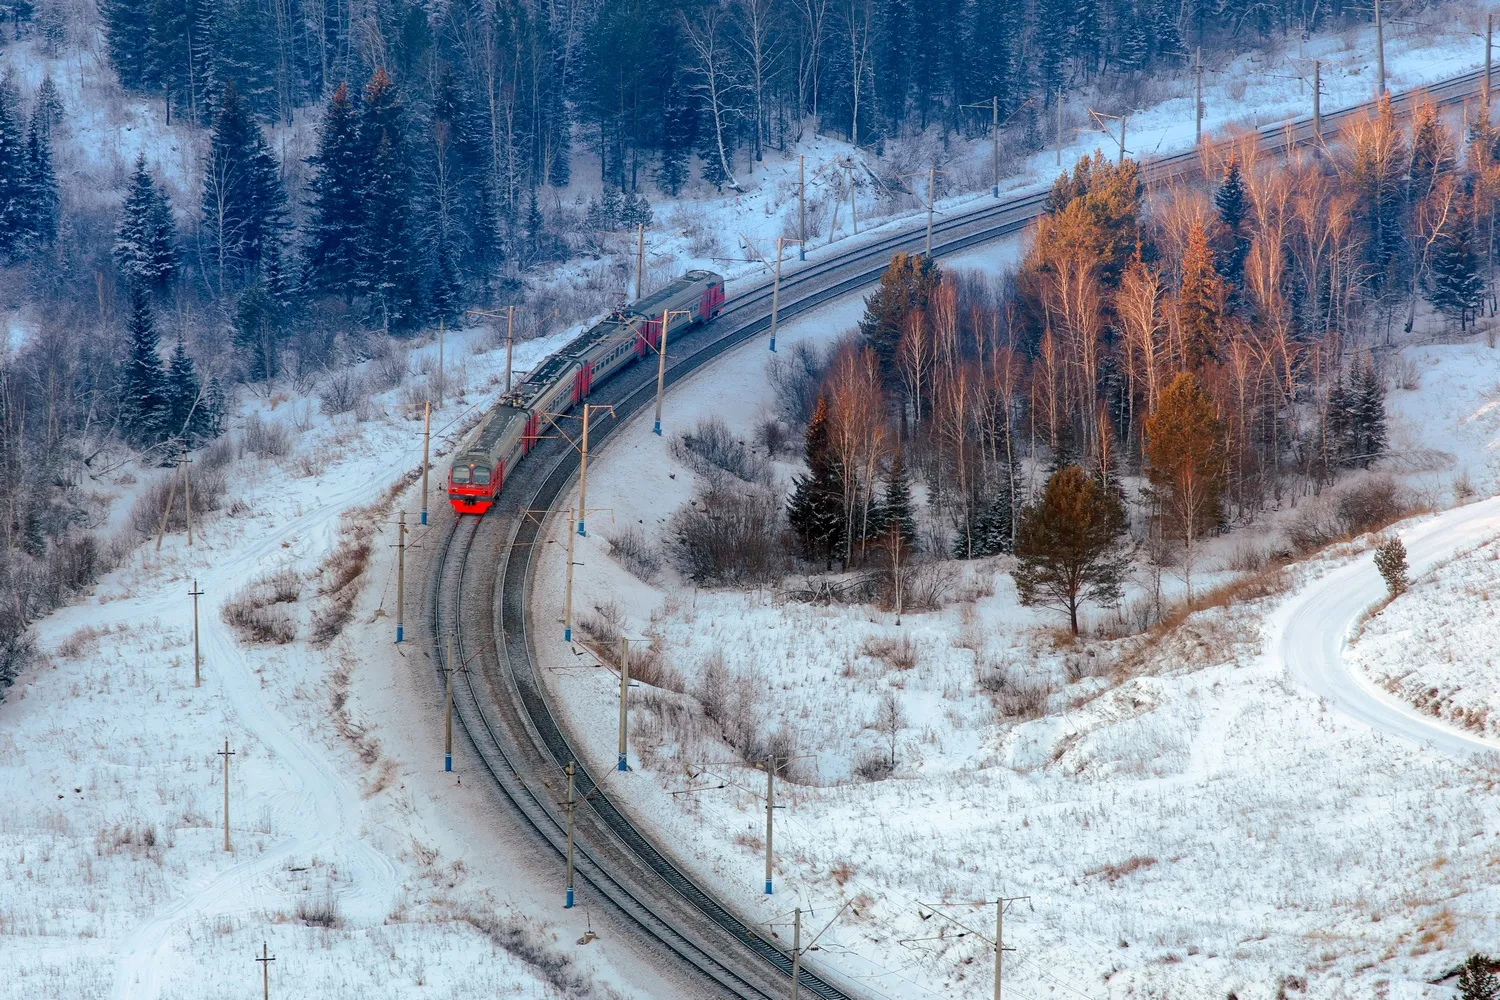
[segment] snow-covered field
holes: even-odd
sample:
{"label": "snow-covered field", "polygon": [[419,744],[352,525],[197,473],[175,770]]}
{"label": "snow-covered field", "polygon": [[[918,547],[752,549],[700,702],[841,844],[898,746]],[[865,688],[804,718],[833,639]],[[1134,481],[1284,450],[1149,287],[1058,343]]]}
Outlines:
{"label": "snow-covered field", "polygon": [[[394,505],[370,510],[380,492],[420,463],[422,425],[391,391],[377,397],[371,418],[309,416],[311,407],[253,402],[247,407],[292,433],[291,454],[271,460],[248,455],[233,464],[226,513],[198,524],[192,549],[182,535],[168,536],[159,555],[145,543],[87,599],[41,622],[37,640],[46,657],[0,704],[0,858],[0,997],[231,997],[259,988],[261,945],[270,947],[273,988],[329,997],[662,995],[648,965],[626,947],[605,941],[583,950],[571,943],[590,925],[586,912],[562,923],[546,865],[496,810],[484,784],[459,785],[441,771],[440,695],[419,652],[392,647]],[[355,523],[376,527],[369,581],[346,635],[322,650],[307,641],[320,567]],[[221,607],[250,581],[282,570],[300,581],[300,600],[283,605],[299,636],[289,646],[246,645],[220,617]],[[458,357],[477,386],[435,416],[439,451],[494,392],[503,351],[479,354],[481,330],[449,335],[449,365]],[[193,687],[191,582],[201,587],[202,687]],[[230,747],[230,852],[224,852],[222,748]],[[539,341],[518,348],[518,365],[529,365],[554,345]],[[431,345],[411,358],[413,368],[427,367]],[[410,543],[422,546],[424,528],[414,527]]]}
{"label": "snow-covered field", "polygon": [[[1271,998],[1283,987],[1323,996],[1443,994],[1428,985],[1497,931],[1487,867],[1500,861],[1491,785],[1498,773],[1356,722],[1312,693],[1278,653],[1287,603],[1279,597],[1198,613],[1159,647],[1143,652],[1122,644],[1058,645],[1054,618],[1019,607],[1003,559],[954,570],[957,599],[942,611],[893,617],[871,608],[804,605],[773,591],[695,591],[667,569],[648,587],[610,557],[608,539],[633,524],[661,546],[667,515],[693,495],[694,471],[673,456],[670,436],[715,413],[743,435],[775,405],[765,377],[765,345],[749,345],[677,388],[667,401],[664,438],[637,419],[590,466],[589,505],[604,508],[578,543],[574,605],[578,618],[617,616],[627,636],[660,652],[671,691],[642,686],[632,690],[631,773],[614,772],[617,678],[562,642],[562,545],[545,547],[535,598],[536,621],[557,631],[539,645],[560,705],[612,793],[704,879],[780,933],[794,904],[827,916],[852,900],[815,957],[880,996],[967,996],[988,986],[987,944],[934,916],[931,903],[985,935],[994,915],[970,901],[1029,894],[1007,919],[1007,987],[1024,997],[1212,994]],[[1455,479],[1486,495],[1495,488],[1493,396],[1500,383],[1500,352],[1479,342],[1406,348],[1413,389],[1389,391],[1394,468],[1430,504],[1452,504]],[[710,675],[729,704],[730,725],[798,755],[775,817],[777,894],[764,896],[764,774],[747,768],[699,703]],[[1287,571],[1282,585],[1298,595],[1328,572],[1370,560],[1365,545],[1341,547]],[[780,339],[825,341],[857,320],[859,308],[845,303],[783,326]],[[895,773],[884,781],[853,776],[862,763],[888,758],[894,734]],[[1457,631],[1476,595],[1447,614]],[[1454,658],[1484,646],[1478,630]],[[1385,613],[1420,599],[1421,586]],[[882,709],[894,698],[900,722]]]}

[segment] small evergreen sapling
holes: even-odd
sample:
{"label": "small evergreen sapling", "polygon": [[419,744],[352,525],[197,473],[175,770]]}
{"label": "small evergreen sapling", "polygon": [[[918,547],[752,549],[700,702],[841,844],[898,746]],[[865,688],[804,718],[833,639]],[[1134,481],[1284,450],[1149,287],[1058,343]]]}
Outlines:
{"label": "small evergreen sapling", "polygon": [[1393,537],[1377,548],[1374,558],[1375,564],[1386,584],[1391,598],[1396,598],[1408,588],[1406,552],[1403,544],[1398,537]]}
{"label": "small evergreen sapling", "polygon": [[1492,969],[1493,959],[1473,953],[1461,966],[1457,986],[1457,995],[1460,1000],[1500,1000],[1500,983]]}

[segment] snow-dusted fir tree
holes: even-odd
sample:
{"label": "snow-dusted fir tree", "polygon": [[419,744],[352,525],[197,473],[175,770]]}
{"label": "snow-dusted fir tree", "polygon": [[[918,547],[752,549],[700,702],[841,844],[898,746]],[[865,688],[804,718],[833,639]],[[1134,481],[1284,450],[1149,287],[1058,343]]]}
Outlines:
{"label": "snow-dusted fir tree", "polygon": [[25,187],[26,209],[24,241],[29,248],[46,247],[54,244],[58,232],[60,200],[58,186],[52,163],[51,135],[38,114],[34,114],[28,128],[25,163]]}
{"label": "snow-dusted fir tree", "polygon": [[805,454],[809,472],[795,477],[793,490],[788,506],[788,519],[801,544],[805,556],[810,559],[823,559],[830,569],[835,555],[843,551],[845,525],[841,474],[829,442],[827,403],[820,397],[805,434]]}
{"label": "snow-dusted fir tree", "polygon": [[1466,327],[1469,316],[1476,314],[1482,304],[1485,284],[1481,271],[1481,255],[1476,248],[1482,245],[1482,239],[1476,239],[1473,211],[1468,199],[1456,197],[1449,219],[1433,242],[1429,266],[1429,299],[1435,308],[1459,321],[1461,329]]}
{"label": "snow-dusted fir tree", "polygon": [[124,202],[113,251],[116,264],[131,284],[157,291],[166,290],[174,277],[178,263],[174,223],[166,194],[153,178],[142,155],[137,160]]}
{"label": "snow-dusted fir tree", "polygon": [[365,218],[361,198],[363,165],[360,157],[357,113],[346,85],[341,82],[330,98],[319,132],[319,146],[316,154],[307,161],[316,169],[309,186],[311,210],[306,249],[306,274],[308,286],[337,294],[351,302],[357,285],[361,239]]}
{"label": "snow-dusted fir tree", "polygon": [[1248,205],[1243,177],[1237,158],[1231,156],[1214,199],[1219,219],[1223,227],[1222,242],[1215,256],[1215,267],[1221,277],[1231,286],[1229,293],[1232,297],[1244,281],[1244,266],[1250,247],[1250,240],[1244,229]]}
{"label": "snow-dusted fir tree", "polygon": [[190,449],[215,435],[218,421],[212,410],[214,403],[204,389],[192,357],[187,354],[183,341],[179,336],[165,373],[164,385],[166,421],[165,426],[166,436],[179,439]]}
{"label": "snow-dusted fir tree", "polygon": [[411,223],[413,179],[410,165],[405,112],[394,84],[384,72],[377,69],[366,88],[359,129],[359,154],[363,164],[361,193],[364,221],[358,286],[370,299],[372,318],[387,329],[407,328],[419,320],[421,275],[418,265],[416,228]]}
{"label": "snow-dusted fir tree", "polygon": [[912,498],[910,478],[905,464],[903,451],[899,448],[893,455],[887,475],[885,487],[879,506],[879,521],[877,534],[884,537],[892,526],[896,527],[904,544],[909,546],[915,543],[917,535],[917,526]]}
{"label": "snow-dusted fir tree", "polygon": [[159,355],[159,339],[150,302],[144,288],[133,287],[130,294],[130,314],[127,325],[128,354],[122,369],[119,391],[120,423],[123,436],[138,449],[158,444],[165,435],[170,413],[167,396],[166,379]]}
{"label": "snow-dusted fir tree", "polygon": [[1351,377],[1350,396],[1352,416],[1351,462],[1360,467],[1367,467],[1384,453],[1387,441],[1386,420],[1384,405],[1384,379],[1376,369],[1372,359],[1367,357],[1355,367]]}
{"label": "snow-dusted fir tree", "polygon": [[1007,484],[1003,482],[997,484],[989,503],[980,515],[975,524],[975,541],[973,547],[973,556],[980,557],[995,555],[1011,551],[1012,545],[1014,513],[1011,506],[1010,491]]}
{"label": "snow-dusted fir tree", "polygon": [[30,212],[27,170],[26,141],[19,113],[17,93],[11,85],[0,83],[0,252],[13,255],[26,237]]}

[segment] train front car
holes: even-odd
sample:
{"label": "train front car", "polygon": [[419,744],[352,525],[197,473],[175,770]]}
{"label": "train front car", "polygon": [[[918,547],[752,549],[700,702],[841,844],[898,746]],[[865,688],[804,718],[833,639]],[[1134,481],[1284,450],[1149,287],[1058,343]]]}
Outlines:
{"label": "train front car", "polygon": [[503,402],[491,410],[482,422],[473,439],[455,457],[449,471],[448,492],[451,503],[458,514],[483,514],[491,507],[502,487],[507,470],[513,462],[510,455],[525,431],[528,413],[524,410]]}

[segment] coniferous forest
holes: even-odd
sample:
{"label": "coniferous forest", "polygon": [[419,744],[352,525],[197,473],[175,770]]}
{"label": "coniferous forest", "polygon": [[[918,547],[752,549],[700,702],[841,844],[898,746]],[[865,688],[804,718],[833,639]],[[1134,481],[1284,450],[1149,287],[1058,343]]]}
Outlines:
{"label": "coniferous forest", "polygon": [[[880,155],[886,143],[921,133],[945,143],[987,135],[993,107],[1016,145],[1035,150],[1047,139],[1054,103],[1085,87],[1181,71],[1191,49],[1218,52],[1369,19],[1369,11],[1344,4],[1187,0],[669,0],[314,3],[309,0],[103,0],[96,19],[52,0],[9,4],[10,35],[52,53],[96,39],[125,94],[202,140],[183,192],[143,155],[120,182],[117,202],[72,199],[53,169],[53,135],[70,114],[52,80],[0,83],[0,276],[9,304],[46,318],[0,364],[0,493],[6,501],[0,665],[23,652],[25,625],[86,583],[107,561],[85,530],[102,519],[85,501],[88,483],[121,447],[163,463],[218,436],[236,391],[268,392],[282,379],[304,392],[341,363],[370,357],[369,335],[409,336],[474,307],[515,300],[552,265],[588,250],[569,230],[557,194],[581,169],[598,172],[586,229],[619,230],[652,220],[652,207],[694,182],[732,194],[770,157],[820,133]],[[882,287],[864,331],[873,360],[849,359],[830,376],[854,386],[865,370],[891,402],[897,435],[940,434],[957,443],[979,419],[985,433],[910,474],[937,475],[954,534],[943,546],[969,556],[1012,546],[1023,506],[1009,472],[1001,499],[996,469],[1024,454],[1138,466],[1146,423],[1178,370],[1201,382],[1224,429],[1226,493],[1234,509],[1254,507],[1288,465],[1313,474],[1379,454],[1375,368],[1340,348],[1376,308],[1392,324],[1421,296],[1462,324],[1480,308],[1493,239],[1492,140],[1481,136],[1463,156],[1435,118],[1415,131],[1379,117],[1366,127],[1403,137],[1377,156],[1354,138],[1348,172],[1315,159],[1273,193],[1247,158],[1229,162],[1208,207],[1146,210],[1136,168],[1088,160],[1058,181],[1032,257],[1009,291],[958,290],[927,261],[907,260],[906,288]],[[903,496],[905,467],[884,453],[816,474],[839,479],[840,524],[806,504],[812,550],[848,561],[877,488]],[[1315,385],[1328,441],[1310,449],[1300,410]],[[311,154],[292,159],[278,136],[311,128]],[[897,301],[921,303],[918,320],[901,313]]]}

